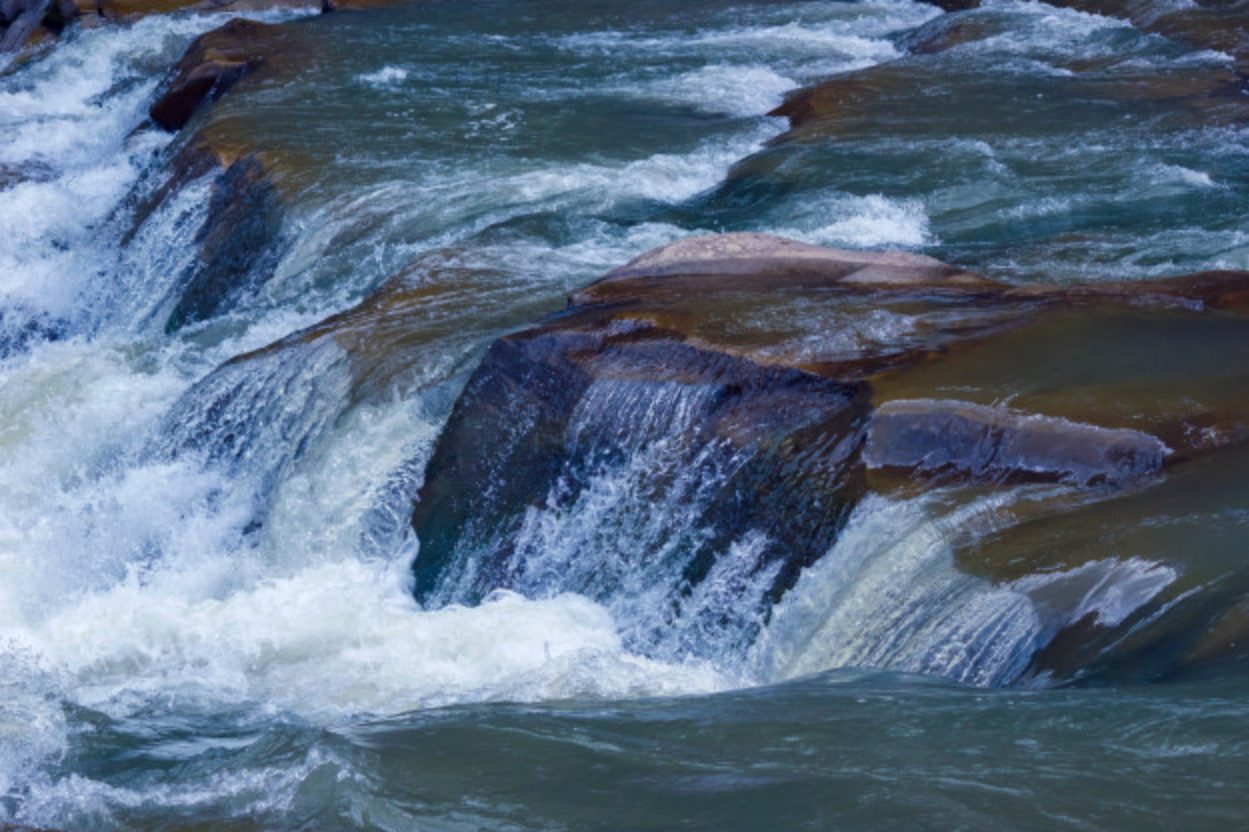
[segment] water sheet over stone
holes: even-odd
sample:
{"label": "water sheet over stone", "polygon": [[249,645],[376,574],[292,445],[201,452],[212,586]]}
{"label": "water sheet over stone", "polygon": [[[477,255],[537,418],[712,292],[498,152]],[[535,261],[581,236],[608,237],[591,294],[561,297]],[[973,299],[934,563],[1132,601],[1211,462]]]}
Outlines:
{"label": "water sheet over stone", "polygon": [[[765,665],[817,669],[828,656],[1003,685],[1048,666],[1040,657],[1090,621],[1109,634],[1132,626],[1183,585],[1184,553],[1133,561],[1131,555],[998,578],[984,565],[961,577],[943,559],[1015,526],[1091,505],[1113,505],[1163,479],[1172,468],[1242,440],[1249,418],[1242,396],[1227,393],[1225,371],[1204,357],[1217,344],[1249,343],[1241,311],[1245,274],[1207,274],[1146,283],[1014,288],[916,254],[838,251],[758,234],[731,234],[685,240],[643,255],[573,295],[567,311],[494,343],[466,387],[436,448],[412,519],[422,547],[415,565],[416,595],[424,605],[473,604],[502,588],[538,598],[576,591],[612,608],[634,647],[664,655],[709,655],[757,638],[774,605],[807,570],[828,572],[824,557],[868,557],[853,570],[890,570],[880,559],[908,552],[912,597],[868,604],[891,616],[858,633],[862,644],[801,659],[760,658]],[[897,509],[910,518],[893,548],[837,544],[847,519],[871,490],[908,498],[938,486],[926,509]],[[975,657],[929,639],[942,632],[975,645]],[[1152,338],[1173,360],[1152,359],[1142,338]],[[860,525],[891,511],[872,501]],[[1095,362],[1072,361],[1071,349],[1098,355]],[[1066,663],[1062,675],[1080,676],[1081,667]]]}

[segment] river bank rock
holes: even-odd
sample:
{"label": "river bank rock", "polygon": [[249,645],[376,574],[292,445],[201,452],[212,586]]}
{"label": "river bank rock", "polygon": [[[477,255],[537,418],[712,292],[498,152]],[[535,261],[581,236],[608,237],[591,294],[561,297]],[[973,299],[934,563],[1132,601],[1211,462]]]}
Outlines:
{"label": "river bank rock", "polygon": [[[1161,35],[1189,45],[1226,53],[1232,58],[1235,69],[1242,79],[1249,78],[1249,3],[1244,0],[1206,0],[1185,4],[1177,4],[1161,0],[1045,0],[1049,5],[1077,10],[1082,12],[1124,19],[1141,30]],[[981,0],[927,0],[947,12],[970,11],[981,7]]]}
{"label": "river bank rock", "polygon": [[1249,3],[1244,0],[1205,0],[1179,5],[1160,0],[1047,0],[1051,5],[1125,19],[1137,28],[1193,46],[1226,53],[1232,57],[1236,71],[1244,78],[1249,77]]}

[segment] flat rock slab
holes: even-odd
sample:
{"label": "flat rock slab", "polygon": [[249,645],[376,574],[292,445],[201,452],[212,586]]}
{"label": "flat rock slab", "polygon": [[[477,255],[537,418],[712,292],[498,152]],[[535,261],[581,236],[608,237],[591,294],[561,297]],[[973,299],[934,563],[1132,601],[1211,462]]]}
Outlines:
{"label": "flat rock slab", "polygon": [[917,476],[944,481],[1055,481],[1075,485],[1120,484],[1159,473],[1171,451],[1159,439],[1139,431],[1105,428],[1010,410],[954,401],[900,400],[887,402],[876,408],[871,422],[865,459],[869,467],[899,470]]}
{"label": "flat rock slab", "polygon": [[791,280],[830,280],[852,284],[974,288],[986,288],[1000,285],[927,256],[897,251],[881,252],[834,249],[761,233],[739,232],[709,236],[691,237],[643,254],[573,296],[573,304],[591,303],[610,298],[622,282],[637,279],[650,279],[677,276],[749,276],[766,278],[771,284]]}

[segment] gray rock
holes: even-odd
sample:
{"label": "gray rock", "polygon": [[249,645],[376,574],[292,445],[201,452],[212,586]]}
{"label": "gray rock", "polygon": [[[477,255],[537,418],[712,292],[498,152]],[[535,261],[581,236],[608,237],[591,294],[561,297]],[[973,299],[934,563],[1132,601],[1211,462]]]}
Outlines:
{"label": "gray rock", "polygon": [[901,400],[885,403],[876,410],[869,429],[866,463],[873,468],[904,470],[923,477],[996,481],[1055,481],[1077,485],[1116,484],[1157,474],[1171,451],[1156,437],[1131,429],[1111,429],[1055,418],[955,401]]}

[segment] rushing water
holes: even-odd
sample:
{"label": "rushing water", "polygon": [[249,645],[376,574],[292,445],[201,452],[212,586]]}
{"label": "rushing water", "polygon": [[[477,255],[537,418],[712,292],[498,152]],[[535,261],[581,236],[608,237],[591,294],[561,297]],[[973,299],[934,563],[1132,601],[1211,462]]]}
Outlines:
{"label": "rushing water", "polygon": [[[830,555],[806,572],[750,646],[714,633],[686,652],[633,649],[657,608],[614,605],[569,592],[496,593],[477,606],[422,609],[412,597],[410,508],[435,439],[466,376],[493,337],[561,307],[565,294],[642,251],[696,231],[761,230],[841,246],[917,248],[1006,279],[1129,278],[1249,265],[1249,135],[1236,123],[1204,124],[1060,84],[1078,71],[1104,82],[1221,67],[1224,60],[1096,16],[1002,1],[977,14],[1010,32],[943,54],[940,76],[907,78],[927,95],[848,122],[835,142],[779,140],[785,121],[764,116],[794,88],[902,59],[907,38],[939,12],[912,2],[588,2],[464,0],[288,20],[298,58],[213,105],[214,138],[265,149],[285,205],[274,264],[221,314],[180,328],[166,326],[211,196],[207,179],[190,183],[128,235],[134,205],[163,182],[165,162],[188,140],[141,126],[162,70],[220,17],[176,16],[73,32],[54,50],[0,71],[0,822],[80,829],[540,829],[800,828],[1132,829],[1231,829],[1249,816],[1245,681],[1225,680],[1122,689],[991,690],[1021,681],[1033,645],[1055,625],[1024,582],[995,582],[957,570],[952,552],[994,531],[1014,504],[1045,497],[1025,487],[974,497],[871,498],[861,503]],[[534,514],[523,542],[558,575],[601,541],[604,512],[618,535],[607,545],[627,565],[628,546],[662,546],[662,515],[619,516],[629,472],[607,472],[566,526]],[[341,337],[308,336],[227,364],[351,307],[396,277],[418,299],[421,325],[398,369],[379,361],[364,378]],[[1089,580],[1085,605],[1062,615],[1122,620],[1176,577],[1117,549],[1059,580]],[[1004,101],[1042,102],[1025,118],[1003,118]],[[669,511],[688,502],[674,485]]]}

